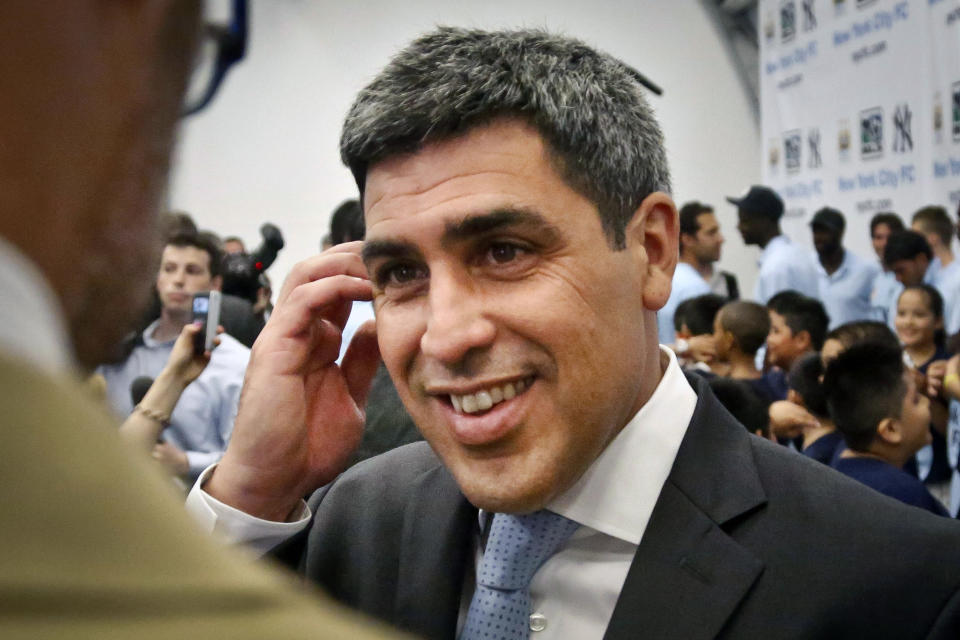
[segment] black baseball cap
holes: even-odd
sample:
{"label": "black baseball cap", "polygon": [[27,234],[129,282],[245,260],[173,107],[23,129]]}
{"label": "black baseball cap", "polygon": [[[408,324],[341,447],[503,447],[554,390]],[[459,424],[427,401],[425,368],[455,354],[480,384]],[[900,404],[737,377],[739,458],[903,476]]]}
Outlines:
{"label": "black baseball cap", "polygon": [[774,220],[779,220],[784,211],[783,201],[777,193],[768,187],[752,185],[744,196],[739,198],[727,197],[728,201],[739,208],[752,213],[763,215]]}
{"label": "black baseball cap", "polygon": [[845,220],[841,212],[835,209],[828,207],[824,207],[815,213],[810,223],[811,227],[821,226],[839,232],[843,232],[845,228]]}

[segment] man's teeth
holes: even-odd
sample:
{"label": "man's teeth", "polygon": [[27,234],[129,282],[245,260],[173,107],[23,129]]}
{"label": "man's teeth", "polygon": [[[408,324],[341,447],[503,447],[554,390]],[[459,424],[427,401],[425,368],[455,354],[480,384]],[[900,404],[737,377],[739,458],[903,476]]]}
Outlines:
{"label": "man's teeth", "polygon": [[487,410],[505,400],[509,400],[523,392],[526,386],[526,381],[521,380],[516,382],[490,388],[473,394],[461,395],[450,395],[451,404],[458,413],[474,413]]}

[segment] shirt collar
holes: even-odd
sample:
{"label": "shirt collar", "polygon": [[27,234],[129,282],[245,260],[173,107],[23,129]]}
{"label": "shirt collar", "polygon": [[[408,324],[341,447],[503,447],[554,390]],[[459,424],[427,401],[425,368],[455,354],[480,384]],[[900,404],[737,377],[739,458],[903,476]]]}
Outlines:
{"label": "shirt collar", "polygon": [[781,234],[771,239],[763,250],[758,261],[758,265],[762,264],[764,260],[770,256],[773,253],[778,250],[781,245],[789,245],[790,241],[786,236]]}
{"label": "shirt collar", "polygon": [[153,348],[170,345],[175,342],[175,338],[165,341],[158,341],[152,337],[154,332],[161,322],[160,317],[151,323],[144,331],[142,335],[143,342],[146,347]]}
{"label": "shirt collar", "polygon": [[13,245],[0,236],[0,297],[4,301],[0,306],[0,349],[52,374],[62,374],[75,368],[73,348],[59,301],[43,274],[26,256]]}
{"label": "shirt collar", "polygon": [[828,274],[820,261],[819,256],[816,256],[814,263],[817,270],[820,275],[832,280],[839,279],[846,275],[847,271],[852,267],[853,255],[844,248],[844,254],[840,265],[832,274]]}
{"label": "shirt collar", "polygon": [[696,405],[697,397],[687,381],[672,351],[661,346],[661,362],[666,361],[664,374],[649,400],[628,423],[574,485],[547,505],[548,509],[593,529],[633,544],[639,544],[663,486],[666,481]]}

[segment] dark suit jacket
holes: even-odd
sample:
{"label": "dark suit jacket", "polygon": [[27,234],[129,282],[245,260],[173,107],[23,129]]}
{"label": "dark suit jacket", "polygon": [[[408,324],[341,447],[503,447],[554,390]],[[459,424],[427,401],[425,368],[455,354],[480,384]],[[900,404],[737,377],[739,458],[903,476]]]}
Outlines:
{"label": "dark suit jacket", "polygon": [[[722,408],[702,381],[692,381],[699,397],[696,410],[632,564],[605,638],[872,638],[960,638],[960,524],[900,504],[794,452],[751,435]],[[451,476],[425,443],[415,443],[358,465],[310,500],[316,517],[310,529],[279,552],[344,603],[429,638],[454,638],[465,568],[470,560],[476,511],[460,493]]]}

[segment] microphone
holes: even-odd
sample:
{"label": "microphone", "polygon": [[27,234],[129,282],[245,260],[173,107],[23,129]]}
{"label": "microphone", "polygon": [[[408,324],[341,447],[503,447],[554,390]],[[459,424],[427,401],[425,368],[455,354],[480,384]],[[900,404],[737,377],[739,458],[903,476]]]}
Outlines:
{"label": "microphone", "polygon": [[138,405],[142,400],[154,382],[154,378],[147,376],[139,376],[132,381],[130,388],[131,398],[133,406]]}

